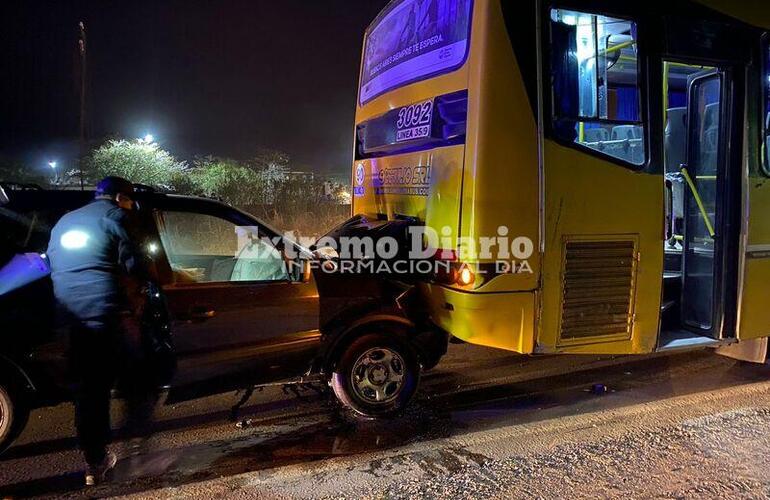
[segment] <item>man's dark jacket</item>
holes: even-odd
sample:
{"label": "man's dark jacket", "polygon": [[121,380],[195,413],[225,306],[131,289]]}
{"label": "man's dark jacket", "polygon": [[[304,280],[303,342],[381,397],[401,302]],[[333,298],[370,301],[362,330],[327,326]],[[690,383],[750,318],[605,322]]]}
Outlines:
{"label": "man's dark jacket", "polygon": [[89,204],[62,217],[52,230],[48,251],[56,299],[75,320],[98,322],[130,309],[129,299],[135,291],[137,280],[143,276],[142,262],[134,238],[134,231],[129,212],[119,207],[115,202],[105,199],[97,199]]}

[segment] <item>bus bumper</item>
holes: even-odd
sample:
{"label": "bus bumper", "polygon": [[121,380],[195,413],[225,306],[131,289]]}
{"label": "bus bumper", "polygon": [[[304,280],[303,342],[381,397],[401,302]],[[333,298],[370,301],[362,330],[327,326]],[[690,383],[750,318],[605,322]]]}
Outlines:
{"label": "bus bumper", "polygon": [[420,285],[423,296],[428,306],[431,319],[440,328],[469,343],[504,349],[524,354],[532,353],[534,348],[536,297],[535,292],[518,292],[484,293],[461,291],[430,283],[424,283]]}

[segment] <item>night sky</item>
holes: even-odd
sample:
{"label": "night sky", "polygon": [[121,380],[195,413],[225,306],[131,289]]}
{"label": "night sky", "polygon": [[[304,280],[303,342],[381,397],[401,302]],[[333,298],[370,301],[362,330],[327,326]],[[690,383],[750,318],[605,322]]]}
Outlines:
{"label": "night sky", "polygon": [[184,159],[203,153],[247,159],[261,146],[288,152],[297,166],[327,173],[345,173],[349,169],[352,147],[352,129],[363,31],[385,4],[387,0],[99,1],[24,0],[0,7],[3,21],[0,31],[2,71],[0,119],[0,154],[40,163],[47,157],[71,154],[77,134],[78,93],[75,74],[78,20],[87,23],[88,47],[90,138],[97,140],[112,135],[133,138],[151,131],[163,147]]}

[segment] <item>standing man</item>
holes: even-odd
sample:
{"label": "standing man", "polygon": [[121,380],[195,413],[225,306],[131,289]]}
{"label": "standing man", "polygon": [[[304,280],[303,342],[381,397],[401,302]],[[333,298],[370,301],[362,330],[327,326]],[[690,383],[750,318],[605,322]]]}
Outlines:
{"label": "standing man", "polygon": [[139,291],[147,280],[143,261],[132,233],[131,214],[134,192],[133,185],[127,180],[117,177],[107,177],[97,184],[95,199],[89,204],[62,217],[52,231],[48,250],[55,296],[70,324],[70,355],[76,383],[75,400],[75,421],[79,444],[87,464],[85,482],[87,486],[97,484],[116,464],[116,454],[106,451],[110,440],[110,403],[111,391],[119,371],[127,365],[130,350],[125,346],[137,344],[135,322],[140,308]]}

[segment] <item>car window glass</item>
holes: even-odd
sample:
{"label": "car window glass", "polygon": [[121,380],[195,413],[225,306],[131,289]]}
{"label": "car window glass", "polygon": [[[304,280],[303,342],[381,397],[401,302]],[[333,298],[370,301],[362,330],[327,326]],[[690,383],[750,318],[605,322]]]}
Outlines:
{"label": "car window glass", "polygon": [[266,235],[260,234],[259,227],[239,225],[223,218],[201,213],[178,211],[165,211],[160,214],[162,222],[160,226],[161,239],[176,281],[183,283],[246,281],[276,281],[288,279],[287,267],[281,253],[275,247]]}

